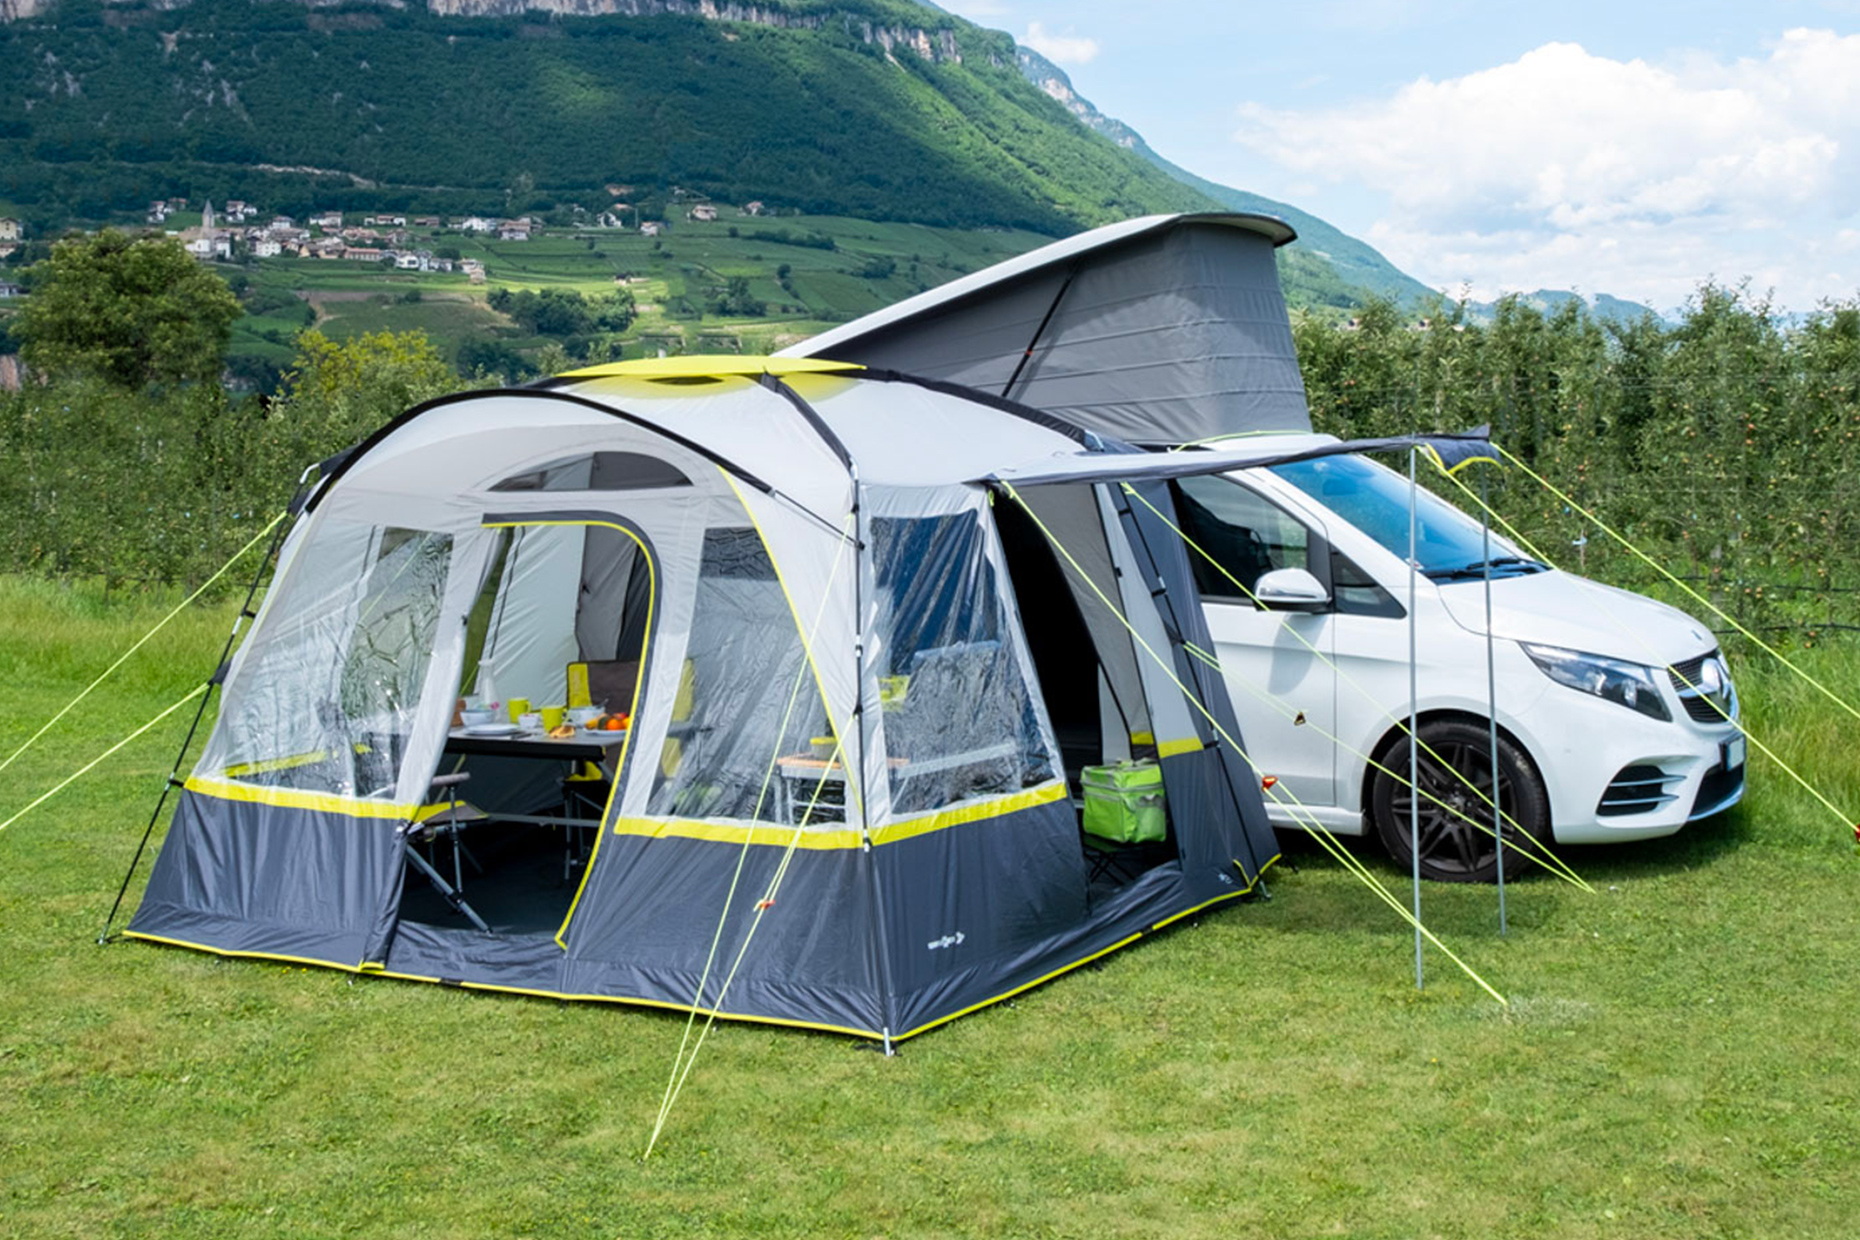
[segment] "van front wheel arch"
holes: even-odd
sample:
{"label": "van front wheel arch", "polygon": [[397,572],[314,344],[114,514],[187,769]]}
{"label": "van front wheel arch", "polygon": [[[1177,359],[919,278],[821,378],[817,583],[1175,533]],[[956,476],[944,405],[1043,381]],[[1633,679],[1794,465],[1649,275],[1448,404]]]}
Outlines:
{"label": "van front wheel arch", "polygon": [[[1490,734],[1486,724],[1458,718],[1425,719],[1419,726],[1419,832],[1422,876],[1439,882],[1492,882],[1497,876],[1498,850],[1489,800],[1492,778]],[[1498,739],[1499,800],[1504,813],[1507,877],[1518,875],[1526,863],[1519,852],[1536,850],[1550,838],[1549,798],[1532,762],[1515,741],[1501,732]],[[1407,782],[1410,756],[1406,732],[1398,732],[1385,743],[1375,759],[1384,770],[1372,769],[1367,807],[1377,834],[1392,857],[1403,869],[1411,866],[1412,802]],[[1534,843],[1519,840],[1520,832],[1529,835]]]}

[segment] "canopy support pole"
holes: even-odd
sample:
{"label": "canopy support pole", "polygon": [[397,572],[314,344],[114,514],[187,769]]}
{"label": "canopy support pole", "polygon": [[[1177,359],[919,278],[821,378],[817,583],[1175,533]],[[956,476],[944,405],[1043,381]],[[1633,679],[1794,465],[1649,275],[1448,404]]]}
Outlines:
{"label": "canopy support pole", "polygon": [[1496,843],[1496,873],[1499,933],[1503,938],[1508,933],[1505,886],[1504,825],[1500,795],[1497,708],[1492,598],[1492,569],[1490,539],[1490,511],[1487,505],[1489,482],[1486,474],[1481,472],[1482,537],[1482,559],[1484,571],[1484,597],[1488,683],[1489,760],[1491,779],[1491,798],[1494,811],[1494,832]]}
{"label": "canopy support pole", "polygon": [[[172,790],[181,784],[179,777],[182,766],[216,688],[222,684],[231,654],[245,620],[256,617],[252,604],[269,566],[278,552],[291,522],[279,522],[270,543],[256,568],[247,593],[226,640],[216,669],[207,682],[207,692],[202,694],[195,714],[122,881],[97,941],[100,946],[109,942],[111,928]],[[300,510],[294,500],[291,511]]]}
{"label": "canopy support pole", "polygon": [[1057,310],[1077,273],[1078,267],[1075,262],[1070,269],[1034,333],[1027,344],[1009,379],[1002,389],[1001,395],[1004,399],[1010,396],[1024,369],[1033,356],[1034,350]]}
{"label": "canopy support pole", "polygon": [[1409,653],[1409,766],[1412,896],[1415,924],[1415,973],[1417,990],[1424,989],[1423,941],[1420,931],[1421,901],[1419,836],[1418,727],[1418,624],[1416,611],[1418,570],[1418,488],[1416,468],[1417,449],[1410,445],[1408,466],[1409,482],[1409,578],[1408,621]]}

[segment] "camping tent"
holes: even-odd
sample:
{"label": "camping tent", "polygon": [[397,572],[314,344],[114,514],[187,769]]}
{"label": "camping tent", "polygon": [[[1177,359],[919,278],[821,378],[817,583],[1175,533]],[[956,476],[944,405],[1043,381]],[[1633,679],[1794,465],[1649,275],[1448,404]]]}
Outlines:
{"label": "camping tent", "polygon": [[1142,445],[1166,446],[1255,431],[1309,432],[1310,421],[1276,266],[1275,248],[1296,239],[1291,227],[1273,217],[1247,214],[1180,214],[1142,217],[1085,232],[975,272],[801,342],[782,355],[837,359],[956,382],[1054,413],[1078,425]]}
{"label": "camping tent", "polygon": [[[984,481],[1004,468],[1062,461],[1102,446],[1060,419],[1009,402],[835,363],[732,358],[626,363],[579,372],[538,388],[467,393],[415,407],[330,466],[303,504],[251,632],[225,671],[220,717],[190,777],[129,933],[144,940],[483,988],[704,1010],[896,1040],[1033,985],[1205,906],[1247,893],[1276,854],[1255,775],[1219,734],[1240,736],[1218,674],[1189,653],[1208,644],[1184,548],[1118,485],[1064,479],[999,493]],[[632,727],[599,767],[472,747],[453,724],[454,703],[493,667],[498,696],[560,702],[571,664],[605,669]],[[1130,756],[1158,759],[1169,813],[1165,840],[1108,853],[1084,848],[1074,795],[1081,768]],[[563,780],[600,788],[591,856],[576,853]],[[429,807],[462,795],[484,814],[450,838],[433,839]],[[439,873],[455,873],[484,930],[436,897]],[[1166,484],[1136,484],[1157,510],[1172,511]],[[471,779],[434,795],[440,772]]]}

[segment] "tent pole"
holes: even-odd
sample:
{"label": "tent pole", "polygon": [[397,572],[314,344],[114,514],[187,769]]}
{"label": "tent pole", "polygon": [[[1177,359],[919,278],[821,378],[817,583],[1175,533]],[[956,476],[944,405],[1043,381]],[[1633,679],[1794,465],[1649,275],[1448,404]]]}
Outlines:
{"label": "tent pole", "polygon": [[[866,621],[863,584],[866,561],[862,486],[856,463],[848,461],[853,490],[853,582],[856,632],[854,645],[856,689],[853,720],[860,778],[863,782],[867,769],[867,722],[864,709]],[[869,792],[857,798],[864,859],[872,896],[875,948],[878,959],[883,1048],[886,1059],[895,1056],[891,1033],[894,997],[884,902],[869,827]]]}
{"label": "tent pole", "polygon": [[1032,357],[1035,348],[1046,330],[1078,271],[1078,263],[1074,262],[1032,336],[1025,347],[1022,355],[1002,390],[1001,395],[1004,399],[1010,396],[1024,369]]}
{"label": "tent pole", "polygon": [[1482,554],[1484,572],[1484,596],[1488,682],[1489,759],[1492,785],[1491,794],[1494,816],[1497,868],[1498,924],[1501,938],[1507,934],[1503,830],[1504,820],[1500,796],[1498,735],[1492,597],[1492,569],[1490,549],[1490,510],[1487,505],[1489,482],[1486,474],[1481,472]]}
{"label": "tent pole", "polygon": [[181,784],[179,773],[213,695],[212,689],[222,683],[228,660],[245,620],[257,617],[251,606],[270,564],[277,553],[291,523],[280,522],[271,542],[256,568],[247,593],[224,646],[216,669],[207,682],[209,691],[201,695],[199,705],[125,874],[96,943],[104,946],[109,940],[110,930],[171,791]]}
{"label": "tent pole", "polygon": [[1415,973],[1417,990],[1424,989],[1423,939],[1420,930],[1421,901],[1419,835],[1418,726],[1418,624],[1417,620],[1418,540],[1418,488],[1416,468],[1417,449],[1411,445],[1409,449],[1409,589],[1408,612],[1410,709],[1409,714],[1409,768],[1412,891],[1415,931]]}

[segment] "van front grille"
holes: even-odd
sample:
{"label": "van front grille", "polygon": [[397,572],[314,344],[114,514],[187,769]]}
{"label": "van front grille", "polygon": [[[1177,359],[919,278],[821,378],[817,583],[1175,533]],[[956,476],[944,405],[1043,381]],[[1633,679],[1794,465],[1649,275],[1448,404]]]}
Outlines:
{"label": "van front grille", "polygon": [[[1707,724],[1723,724],[1737,717],[1735,693],[1718,651],[1714,649],[1694,658],[1670,665],[1669,678],[1689,718],[1695,722]],[[1711,660],[1717,660],[1717,669],[1722,677],[1722,691],[1714,697],[1705,692],[1710,686],[1701,683],[1705,665]]]}

